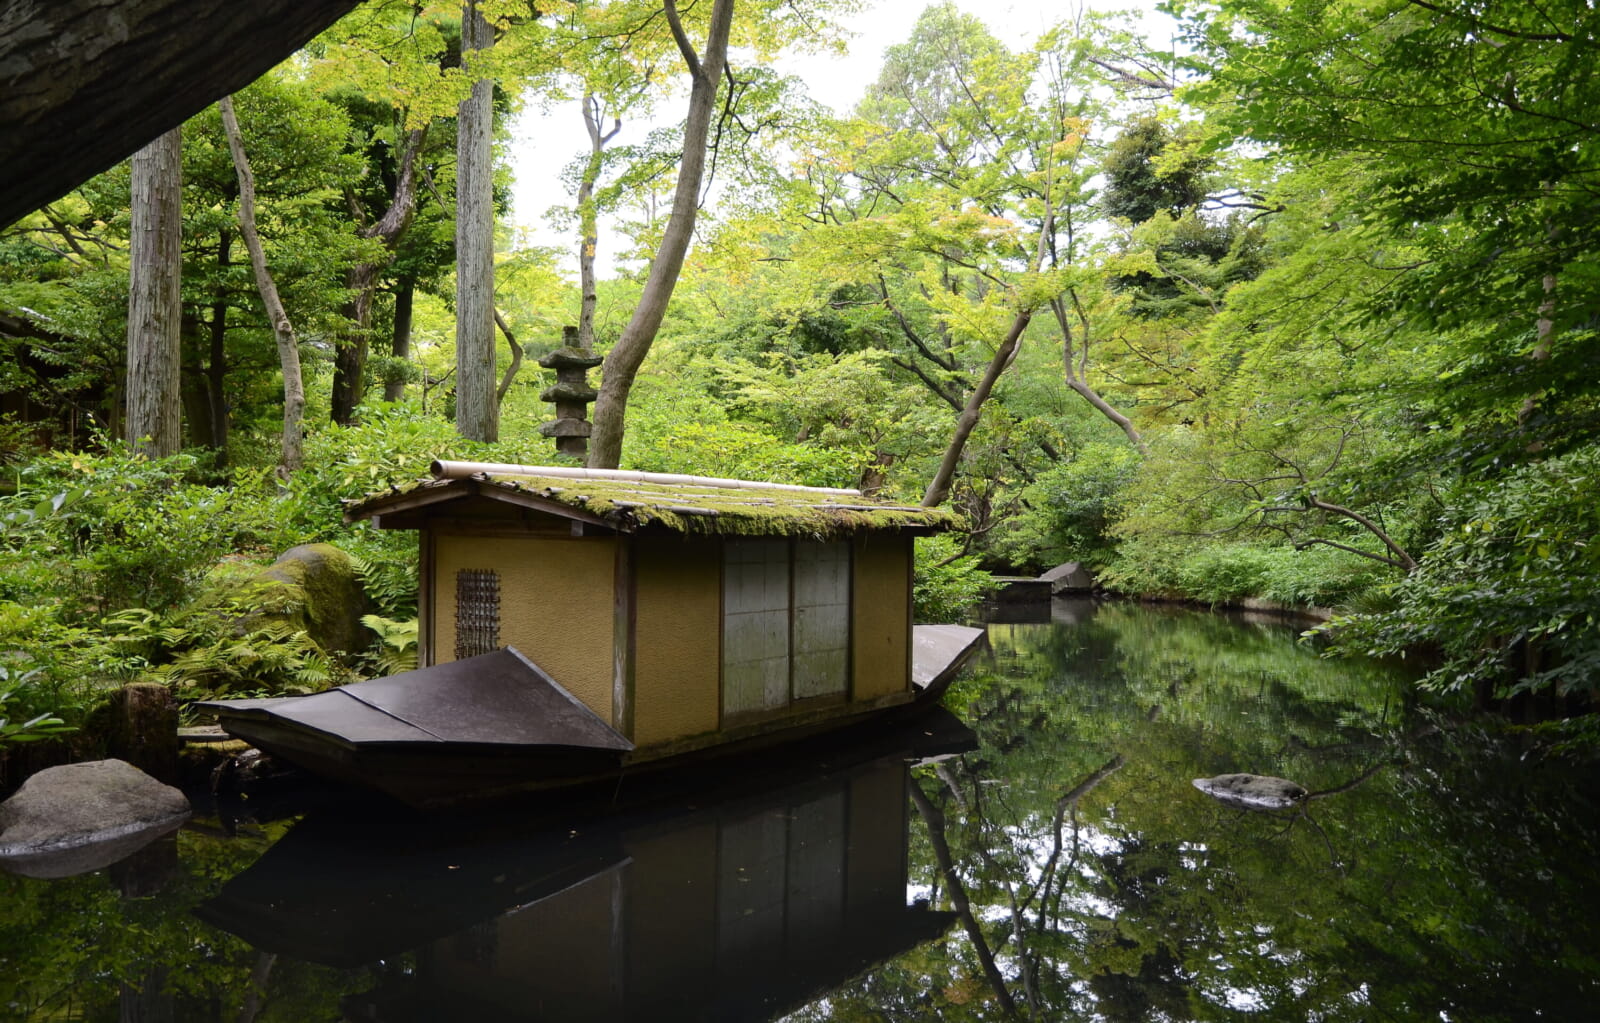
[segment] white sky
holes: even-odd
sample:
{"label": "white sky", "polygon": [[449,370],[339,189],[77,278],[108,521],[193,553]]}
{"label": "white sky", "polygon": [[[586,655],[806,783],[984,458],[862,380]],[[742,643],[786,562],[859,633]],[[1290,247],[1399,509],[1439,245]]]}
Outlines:
{"label": "white sky", "polygon": [[[575,102],[544,113],[531,103],[513,125],[509,156],[514,170],[513,219],[526,243],[570,249],[576,244],[571,232],[556,233],[544,222],[548,207],[573,201],[560,183],[561,169],[589,146]],[[866,0],[866,8],[844,23],[853,36],[849,56],[795,55],[778,60],[777,69],[804,79],[813,98],[843,113],[851,108],[877,75],[885,47],[904,41],[929,0]],[[1033,41],[1041,31],[1078,8],[1078,0],[955,0],[958,7],[983,19],[1000,41],[1014,49]],[[1172,20],[1154,9],[1158,0],[1083,0],[1083,6],[1094,9],[1138,11],[1147,35],[1158,38],[1171,30]],[[613,145],[641,141],[654,125],[642,121],[625,125]],[[601,239],[601,276],[612,272],[608,254],[616,252],[616,241]],[[665,105],[664,124],[681,117],[681,99]]]}

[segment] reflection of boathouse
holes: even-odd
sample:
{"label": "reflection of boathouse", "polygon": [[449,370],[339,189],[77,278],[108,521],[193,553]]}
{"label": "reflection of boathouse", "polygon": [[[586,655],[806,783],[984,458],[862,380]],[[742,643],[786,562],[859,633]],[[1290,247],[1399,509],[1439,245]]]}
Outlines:
{"label": "reflection of boathouse", "polygon": [[418,987],[400,1005],[425,997],[432,1007],[421,1012],[384,1012],[380,1019],[440,1019],[452,1014],[481,1019],[765,1019],[804,1003],[871,964],[943,933],[948,916],[906,906],[906,772],[900,764],[880,764],[838,783],[779,804],[721,810],[663,828],[624,834],[625,861],[570,888],[422,949],[417,956]]}
{"label": "reflection of boathouse", "polygon": [[[640,811],[590,819],[572,818],[531,835],[396,854],[399,839],[371,849],[330,841],[309,819],[224,890],[201,914],[266,950],[343,965],[395,957],[412,947],[415,968],[346,1003],[347,1018],[373,1021],[484,1020],[765,1020],[805,1004],[867,968],[944,933],[954,915],[907,903],[909,777],[903,748],[890,754],[881,743],[856,767],[817,779],[815,761],[800,764],[788,780],[748,778],[744,796],[725,801],[663,787]],[[960,743],[971,735],[941,712],[932,717]],[[913,731],[925,742],[929,719]]]}

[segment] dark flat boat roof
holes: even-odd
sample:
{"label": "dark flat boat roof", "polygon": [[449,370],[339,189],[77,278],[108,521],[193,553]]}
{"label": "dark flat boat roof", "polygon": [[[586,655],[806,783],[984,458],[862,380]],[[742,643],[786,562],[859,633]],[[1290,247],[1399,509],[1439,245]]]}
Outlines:
{"label": "dark flat boat roof", "polygon": [[957,673],[987,639],[986,629],[957,625],[934,625],[920,624],[914,626],[912,632],[912,683],[919,693],[918,700],[935,699],[941,695]]}
{"label": "dark flat boat roof", "polygon": [[316,734],[325,740],[350,749],[399,745],[510,746],[626,753],[634,746],[535,664],[509,646],[497,652],[358,683],[311,696],[203,702],[197,706],[216,713],[226,729],[248,739],[251,722],[274,722],[285,728]]}

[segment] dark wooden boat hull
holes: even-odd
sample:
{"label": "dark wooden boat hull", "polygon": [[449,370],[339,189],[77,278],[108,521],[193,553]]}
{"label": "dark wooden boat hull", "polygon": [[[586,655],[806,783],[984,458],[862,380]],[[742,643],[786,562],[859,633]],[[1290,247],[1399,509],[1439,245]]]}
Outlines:
{"label": "dark wooden boat hull", "polygon": [[984,640],[983,630],[956,626],[917,627],[912,692],[892,704],[827,711],[800,721],[774,723],[747,734],[723,735],[694,749],[638,751],[529,660],[512,649],[346,687],[310,697],[205,702],[228,733],[284,761],[331,780],[382,791],[414,807],[433,808],[502,799],[519,793],[617,783],[623,778],[733,758],[763,755],[777,746],[801,742],[857,743],[886,727],[884,722],[921,713],[936,705],[953,676]]}

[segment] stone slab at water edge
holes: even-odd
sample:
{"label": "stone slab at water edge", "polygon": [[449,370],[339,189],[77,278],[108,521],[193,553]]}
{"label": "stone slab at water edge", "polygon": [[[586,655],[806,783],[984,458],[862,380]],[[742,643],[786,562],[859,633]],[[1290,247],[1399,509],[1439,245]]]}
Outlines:
{"label": "stone slab at water edge", "polygon": [[20,789],[0,806],[0,867],[27,876],[46,878],[73,876],[112,864],[181,825],[192,813],[188,799],[176,788],[163,784],[122,760],[102,760],[49,768],[29,778]]}

